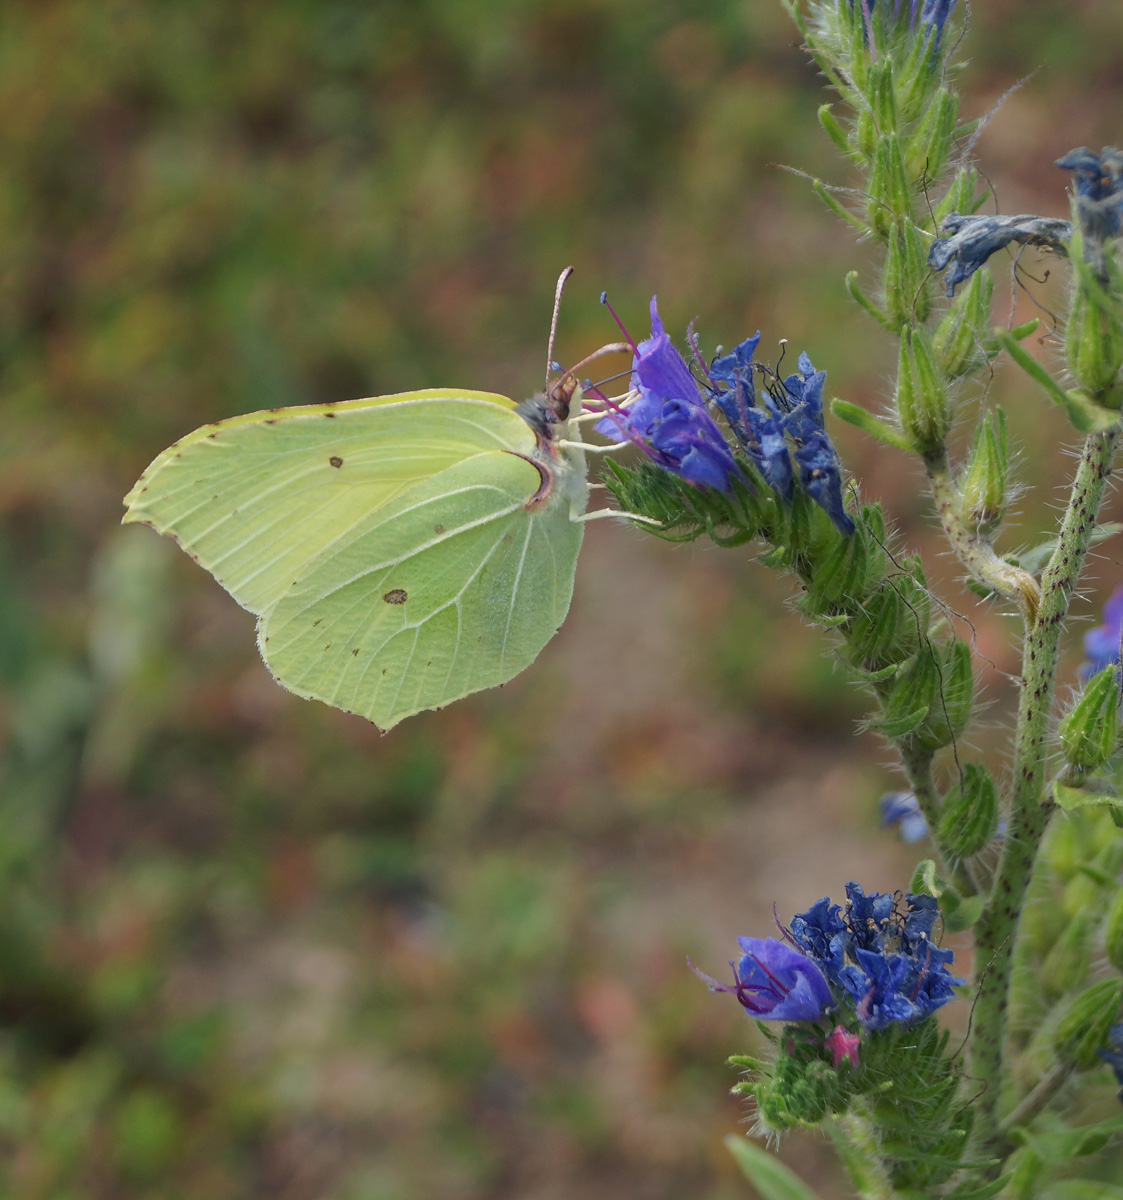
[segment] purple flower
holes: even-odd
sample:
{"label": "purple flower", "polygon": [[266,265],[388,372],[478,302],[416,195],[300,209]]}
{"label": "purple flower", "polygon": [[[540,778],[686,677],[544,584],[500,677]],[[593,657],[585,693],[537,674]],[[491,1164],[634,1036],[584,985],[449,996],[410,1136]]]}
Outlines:
{"label": "purple flower", "polygon": [[926,820],[921,812],[915,796],[912,792],[895,792],[884,795],[879,802],[882,814],[882,827],[896,826],[903,841],[910,843],[918,842],[928,835],[928,828]]}
{"label": "purple flower", "polygon": [[991,256],[1011,243],[1030,245],[1064,255],[1072,232],[1070,223],[1061,219],[1040,217],[1029,214],[1010,216],[965,215],[953,212],[946,217],[941,226],[943,236],[934,241],[929,252],[928,261],[933,270],[940,271],[953,264],[944,279],[947,297],[953,297],[957,285],[969,279]]}
{"label": "purple flower", "polygon": [[1084,637],[1083,646],[1087,659],[1080,669],[1082,679],[1090,678],[1111,665],[1120,663],[1120,650],[1123,637],[1123,585],[1119,585],[1104,604],[1104,623],[1088,632]]}
{"label": "purple flower", "polygon": [[740,937],[738,943],[744,953],[738,962],[732,964],[735,984],[723,984],[695,969],[696,973],[709,985],[711,991],[734,994],[743,1007],[757,1019],[790,1022],[817,1020],[834,1007],[834,1001],[826,979],[815,963],[792,947],[774,938],[761,939]]}
{"label": "purple flower", "polygon": [[686,363],[665,332],[654,296],[651,302],[652,335],[638,344],[633,363],[632,386],[639,398],[624,412],[611,414],[597,423],[597,430],[616,442],[631,440],[642,446],[655,463],[691,482],[727,492],[741,472],[725,440],[707,410],[705,401]]}

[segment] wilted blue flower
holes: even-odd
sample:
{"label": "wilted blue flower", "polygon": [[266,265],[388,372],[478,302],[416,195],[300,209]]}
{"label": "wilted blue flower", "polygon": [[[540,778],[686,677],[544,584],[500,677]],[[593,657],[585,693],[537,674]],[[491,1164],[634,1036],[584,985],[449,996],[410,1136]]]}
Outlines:
{"label": "wilted blue flower", "polygon": [[1108,1031],[1108,1038],[1109,1048],[1098,1049],[1097,1054],[1101,1059],[1110,1065],[1115,1074],[1117,1082],[1121,1085],[1119,1096],[1123,1101],[1123,1022],[1110,1027]]}
{"label": "wilted blue flower", "polygon": [[1099,156],[1084,146],[1070,152],[1055,162],[1057,166],[1073,173],[1076,196],[1076,207],[1085,237],[1093,247],[1101,247],[1111,238],[1118,236],[1123,228],[1123,153],[1112,147],[1104,147]]}
{"label": "wilted blue flower", "polygon": [[1112,664],[1119,664],[1121,643],[1123,636],[1123,585],[1119,585],[1104,604],[1104,623],[1086,633],[1083,643],[1086,660],[1080,670],[1081,678],[1089,679]]}
{"label": "wilted blue flower", "polygon": [[953,212],[946,217],[941,226],[942,237],[937,239],[930,248],[928,262],[935,271],[942,271],[952,262],[952,267],[945,277],[946,295],[953,297],[956,286],[971,277],[992,255],[1012,242],[1033,246],[1064,255],[1072,233],[1071,222],[1025,214],[1014,216],[966,215]]}
{"label": "wilted blue flower", "polygon": [[896,826],[903,841],[907,843],[915,843],[925,838],[929,833],[926,819],[920,809],[915,795],[911,792],[902,791],[885,794],[880,800],[883,827]]}
{"label": "wilted blue flower", "polygon": [[930,937],[939,910],[933,896],[905,894],[903,912],[898,895],[874,892],[868,897],[857,883],[848,883],[846,912],[825,898],[791,921],[792,940],[822,968],[829,982],[848,996],[864,1029],[880,1030],[895,1022],[912,1024],[926,1017],[954,997],[953,986],[963,983],[946,970],[954,952],[936,947]]}
{"label": "wilted blue flower", "polygon": [[709,985],[711,991],[732,993],[749,1013],[758,1019],[791,1022],[817,1020],[835,1005],[826,979],[815,963],[792,947],[774,938],[761,939],[740,937],[738,943],[744,953],[738,962],[732,964],[735,984],[723,984],[695,969],[696,973]]}
{"label": "wilted blue flower", "polygon": [[637,345],[633,364],[632,387],[639,396],[625,413],[614,413],[597,422],[597,430],[614,441],[631,440],[640,445],[657,464],[694,483],[728,491],[740,471],[722,435],[707,410],[705,401],[684,359],[665,332],[654,296],[650,305],[652,335]]}

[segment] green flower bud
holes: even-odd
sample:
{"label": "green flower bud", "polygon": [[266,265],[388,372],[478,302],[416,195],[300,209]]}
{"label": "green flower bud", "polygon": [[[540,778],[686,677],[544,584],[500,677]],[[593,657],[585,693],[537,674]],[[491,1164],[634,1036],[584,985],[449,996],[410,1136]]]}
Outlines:
{"label": "green flower bud", "polygon": [[1087,286],[1081,285],[1078,289],[1069,317],[1065,344],[1068,368],[1080,384],[1094,392],[1101,392],[1115,381],[1123,361],[1123,323],[1099,300],[1091,294]]}
{"label": "green flower bud", "polygon": [[1119,888],[1110,906],[1103,925],[1105,949],[1108,960],[1114,968],[1123,972],[1123,888]]}
{"label": "green flower bud", "polygon": [[927,265],[927,250],[911,218],[902,217],[897,219],[888,236],[883,274],[886,314],[894,327],[920,325],[925,321],[931,309],[932,297],[931,273]]}
{"label": "green flower bud", "polygon": [[946,799],[940,825],[940,841],[957,857],[967,857],[979,852],[993,837],[997,828],[998,810],[996,786],[986,768],[979,764],[964,762],[960,779]]}
{"label": "green flower bud", "polygon": [[1070,765],[1083,771],[1094,770],[1106,764],[1115,752],[1119,738],[1119,682],[1114,664],[1096,675],[1086,685],[1075,706],[1061,721],[1059,733],[1064,756]]}
{"label": "green flower bud", "polygon": [[1007,427],[1004,412],[998,409],[984,415],[977,428],[966,470],[960,482],[960,505],[962,518],[972,530],[985,534],[993,532],[1001,522],[1006,509],[1008,468],[1009,464]]}
{"label": "green flower bud", "polygon": [[888,738],[899,739],[915,732],[925,719],[937,695],[940,681],[939,665],[931,648],[925,644],[912,660],[903,666],[894,681],[889,693],[882,701],[883,715],[873,723]]}
{"label": "green flower bud", "polygon": [[936,179],[940,176],[952,143],[959,106],[959,97],[945,88],[940,88],[908,140],[905,158],[907,173],[910,180]]}
{"label": "green flower bud", "polygon": [[986,356],[984,338],[989,331],[991,303],[994,285],[993,276],[988,270],[979,270],[974,273],[935,328],[932,341],[934,355],[946,378],[952,381],[972,371]]}
{"label": "green flower bud", "polygon": [[920,453],[936,451],[942,448],[951,425],[951,409],[943,377],[933,357],[927,334],[922,329],[912,330],[903,329],[902,334],[896,401],[901,427]]}
{"label": "green flower bud", "polygon": [[970,647],[964,642],[951,640],[937,654],[938,678],[926,718],[916,732],[916,742],[921,748],[933,751],[951,743],[963,733],[972,712],[974,684]]}
{"label": "green flower bud", "polygon": [[1108,1028],[1117,1022],[1123,989],[1123,979],[1109,979],[1093,984],[1073,999],[1058,1024],[1054,1038],[1054,1048],[1060,1060],[1079,1070],[1086,1070],[1100,1063],[1096,1052],[1107,1044]]}
{"label": "green flower bud", "polygon": [[1079,986],[1085,981],[1092,956],[1093,922],[1085,911],[1073,917],[1038,968],[1038,984],[1055,998]]}

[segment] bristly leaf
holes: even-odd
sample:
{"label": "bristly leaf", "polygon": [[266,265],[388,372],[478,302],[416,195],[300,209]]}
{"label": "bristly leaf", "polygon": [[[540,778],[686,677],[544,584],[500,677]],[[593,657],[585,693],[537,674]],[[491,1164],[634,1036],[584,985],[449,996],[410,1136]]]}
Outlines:
{"label": "bristly leaf", "polygon": [[745,1176],[758,1191],[763,1200],[818,1200],[815,1194],[788,1168],[772,1154],[741,1137],[730,1135],[725,1138],[725,1144]]}

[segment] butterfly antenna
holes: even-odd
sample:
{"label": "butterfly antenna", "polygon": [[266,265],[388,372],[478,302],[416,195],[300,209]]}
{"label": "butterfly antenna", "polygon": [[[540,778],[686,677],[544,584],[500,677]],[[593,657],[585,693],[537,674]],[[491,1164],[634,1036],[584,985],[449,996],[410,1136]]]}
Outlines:
{"label": "butterfly antenna", "polygon": [[556,287],[555,298],[548,345],[546,377],[546,389],[550,387],[550,377],[554,369],[554,346],[563,290],[568,279],[574,272],[574,266],[567,266],[560,275]]}

